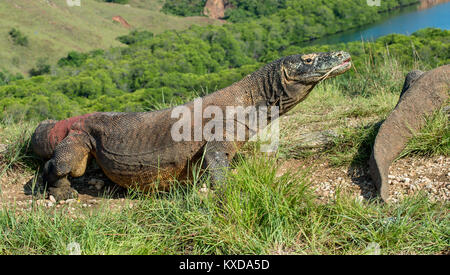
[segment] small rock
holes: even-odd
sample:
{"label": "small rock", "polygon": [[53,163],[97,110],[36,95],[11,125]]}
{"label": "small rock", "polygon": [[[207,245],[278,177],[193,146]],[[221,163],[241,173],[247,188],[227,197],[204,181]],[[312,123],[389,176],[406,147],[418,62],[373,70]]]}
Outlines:
{"label": "small rock", "polygon": [[299,149],[304,148],[319,148],[323,147],[332,143],[334,138],[338,136],[337,132],[334,130],[326,130],[324,131],[320,131],[308,133],[301,135],[298,140],[298,147]]}
{"label": "small rock", "polygon": [[401,180],[406,183],[410,183],[411,179],[406,177]]}
{"label": "small rock", "polygon": [[67,254],[72,255],[81,255],[81,249],[80,244],[76,242],[72,242],[67,245],[67,249],[69,253]]}
{"label": "small rock", "polygon": [[0,144],[0,154],[6,152],[6,151],[8,147],[6,144]]}
{"label": "small rock", "polygon": [[40,199],[42,200],[36,200],[36,205],[41,206],[46,205],[46,200],[44,199]]}
{"label": "small rock", "polygon": [[95,187],[97,190],[101,190],[103,188],[104,184],[104,183],[102,180],[101,183],[97,183],[95,186]]}
{"label": "small rock", "polygon": [[53,195],[50,195],[49,198],[50,202],[55,203],[56,203],[56,200]]}
{"label": "small rock", "polygon": [[103,180],[96,179],[92,179],[90,180],[89,180],[88,184],[95,186],[95,187],[97,190],[101,190],[104,186],[105,184]]}
{"label": "small rock", "polygon": [[370,242],[372,243],[369,243],[365,250],[365,254],[368,255],[381,255],[381,249],[379,244],[374,242]]}
{"label": "small rock", "polygon": [[199,195],[202,200],[206,199],[208,196],[214,193],[215,192],[208,188],[207,187],[205,184],[199,189]]}

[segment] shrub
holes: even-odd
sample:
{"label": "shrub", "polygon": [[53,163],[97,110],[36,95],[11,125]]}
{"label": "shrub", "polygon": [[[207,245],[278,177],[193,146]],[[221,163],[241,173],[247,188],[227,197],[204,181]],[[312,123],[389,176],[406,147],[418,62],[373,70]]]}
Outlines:
{"label": "shrub", "polygon": [[42,58],[37,61],[36,68],[32,68],[29,72],[30,76],[36,76],[44,74],[49,74],[50,72],[51,67],[50,65],[46,63],[46,59],[44,58]]}
{"label": "shrub", "polygon": [[9,34],[12,39],[14,43],[14,44],[22,46],[28,46],[28,38],[23,33],[18,30],[14,28],[12,28],[9,32]]}
{"label": "shrub", "polygon": [[129,3],[129,0],[104,0],[104,2],[108,2],[121,4],[125,4]]}
{"label": "shrub", "polygon": [[129,45],[134,44],[140,41],[142,41],[153,38],[153,33],[148,31],[140,31],[134,30],[128,35],[120,36],[116,38],[119,41],[125,44]]}
{"label": "shrub", "polygon": [[206,0],[166,0],[161,10],[162,11],[166,13],[170,13],[175,15],[184,16],[189,16],[202,15],[202,12],[204,7],[206,3]]}

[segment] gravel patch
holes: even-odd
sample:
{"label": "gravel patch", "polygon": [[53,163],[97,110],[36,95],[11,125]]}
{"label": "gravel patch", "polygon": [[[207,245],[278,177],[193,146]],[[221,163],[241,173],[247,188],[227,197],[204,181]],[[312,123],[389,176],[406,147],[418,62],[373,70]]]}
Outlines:
{"label": "gravel patch", "polygon": [[[391,165],[389,178],[390,190],[390,202],[397,202],[409,196],[422,192],[432,201],[440,201],[445,202],[450,199],[450,157],[439,156],[430,158],[406,158],[398,160]],[[290,171],[295,171],[299,169],[309,168],[310,172],[308,178],[320,201],[325,202],[329,202],[336,198],[336,193],[347,194],[362,201],[376,197],[376,191],[366,167],[334,167],[329,165],[321,159],[312,163],[301,160],[294,160],[290,159],[281,163],[278,172],[278,176]]]}

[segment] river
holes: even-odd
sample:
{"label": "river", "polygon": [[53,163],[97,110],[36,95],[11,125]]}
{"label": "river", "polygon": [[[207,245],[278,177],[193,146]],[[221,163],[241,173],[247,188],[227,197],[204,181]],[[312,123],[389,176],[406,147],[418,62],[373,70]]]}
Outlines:
{"label": "river", "polygon": [[360,28],[347,31],[308,42],[304,45],[331,44],[355,41],[364,39],[366,41],[372,41],[378,37],[393,33],[404,34],[408,35],[420,29],[428,27],[433,27],[450,30],[450,2],[446,2],[424,9],[419,5],[415,5],[403,8],[388,14],[381,20],[373,24],[367,25]]}

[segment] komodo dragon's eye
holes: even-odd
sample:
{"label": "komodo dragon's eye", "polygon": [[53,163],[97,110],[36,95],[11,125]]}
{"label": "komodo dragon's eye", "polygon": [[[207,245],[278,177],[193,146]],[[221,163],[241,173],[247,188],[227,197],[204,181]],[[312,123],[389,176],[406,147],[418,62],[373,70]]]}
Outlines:
{"label": "komodo dragon's eye", "polygon": [[317,55],[315,54],[307,54],[309,55],[304,55],[302,58],[304,62],[304,63],[309,64],[311,64]]}

